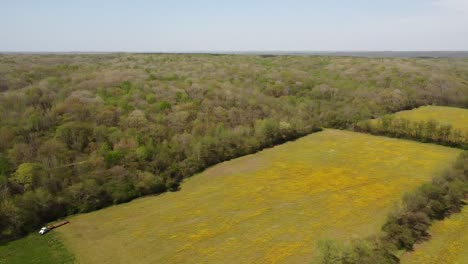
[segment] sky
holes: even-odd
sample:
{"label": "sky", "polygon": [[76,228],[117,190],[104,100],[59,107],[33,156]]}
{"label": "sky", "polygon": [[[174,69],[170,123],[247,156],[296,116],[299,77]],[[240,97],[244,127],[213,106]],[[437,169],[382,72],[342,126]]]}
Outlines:
{"label": "sky", "polygon": [[196,1],[180,0],[80,0],[0,0],[0,51],[87,52],[110,51],[144,52],[289,51],[396,51],[468,50],[468,0],[321,0],[200,0]]}

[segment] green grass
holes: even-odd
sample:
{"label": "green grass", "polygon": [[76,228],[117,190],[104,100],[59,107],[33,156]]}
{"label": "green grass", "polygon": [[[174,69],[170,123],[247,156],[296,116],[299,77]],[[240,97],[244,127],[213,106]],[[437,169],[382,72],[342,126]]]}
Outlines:
{"label": "green grass", "polygon": [[425,121],[434,120],[442,124],[450,124],[454,128],[462,130],[460,131],[468,132],[468,109],[458,108],[453,107],[433,106],[425,106],[415,109],[406,111],[402,111],[395,114],[395,117],[403,118],[408,119],[412,121]]}
{"label": "green grass", "polygon": [[63,245],[57,237],[57,234],[51,233],[43,236],[36,234],[32,234],[24,238],[4,244],[0,244],[0,264],[33,264],[74,263],[74,257]]}
{"label": "green grass", "polygon": [[143,198],[124,204],[70,218],[70,224],[57,230],[65,245],[73,251],[79,263],[305,263],[313,259],[316,242],[325,239],[346,240],[365,237],[378,233],[390,210],[400,201],[403,194],[414,189],[448,166],[454,161],[460,150],[433,145],[337,130],[327,130],[273,148],[217,165],[185,181],[181,191]]}
{"label": "green grass", "polygon": [[430,232],[432,236],[430,240],[419,245],[417,245],[415,251],[403,255],[400,263],[407,264],[416,264],[423,263],[428,264],[457,263],[461,264],[468,263],[468,207],[465,207],[461,213],[452,215],[450,218],[443,221],[437,222],[431,227]]}

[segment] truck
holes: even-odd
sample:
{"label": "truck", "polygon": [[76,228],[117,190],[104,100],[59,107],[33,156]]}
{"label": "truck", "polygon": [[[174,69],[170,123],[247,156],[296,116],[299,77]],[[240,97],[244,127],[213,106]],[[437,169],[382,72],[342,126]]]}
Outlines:
{"label": "truck", "polygon": [[46,226],[42,227],[38,233],[41,235],[44,235],[54,229],[60,227],[69,223],[69,221],[64,221],[62,222],[48,226]]}

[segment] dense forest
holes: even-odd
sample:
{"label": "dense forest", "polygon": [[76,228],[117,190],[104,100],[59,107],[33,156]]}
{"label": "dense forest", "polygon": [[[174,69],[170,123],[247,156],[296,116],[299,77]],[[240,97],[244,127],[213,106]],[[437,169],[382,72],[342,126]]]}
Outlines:
{"label": "dense forest", "polygon": [[178,189],[181,180],[211,165],[281,143],[318,130],[322,127],[347,128],[359,121],[418,106],[432,104],[468,107],[468,59],[353,58],[347,57],[300,56],[120,54],[70,55],[24,55],[0,54],[0,240],[11,239],[22,235],[47,222],[70,214],[90,211],[145,195]]}

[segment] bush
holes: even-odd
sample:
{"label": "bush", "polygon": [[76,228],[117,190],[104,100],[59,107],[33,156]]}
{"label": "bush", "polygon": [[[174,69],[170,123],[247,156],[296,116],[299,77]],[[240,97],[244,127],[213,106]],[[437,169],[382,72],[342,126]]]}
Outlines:
{"label": "bush", "polygon": [[382,245],[380,241],[376,238],[372,238],[367,240],[355,240],[350,242],[350,244],[345,244],[332,241],[322,241],[318,243],[320,255],[314,263],[327,264],[392,264],[399,263],[399,259],[391,253],[387,245]]}

